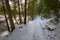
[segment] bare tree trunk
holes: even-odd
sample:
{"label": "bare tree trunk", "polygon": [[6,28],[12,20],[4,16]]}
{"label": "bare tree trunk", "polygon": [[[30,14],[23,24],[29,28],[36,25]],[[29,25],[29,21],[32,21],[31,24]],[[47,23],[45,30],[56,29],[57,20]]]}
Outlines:
{"label": "bare tree trunk", "polygon": [[9,0],[5,0],[7,10],[8,14],[8,16],[10,23],[11,27],[11,31],[12,33],[15,28],[12,17],[12,16],[11,12],[12,14],[11,9],[9,4]]}
{"label": "bare tree trunk", "polygon": [[5,8],[3,0],[2,0],[3,8],[5,18],[8,29],[9,33],[10,31],[10,30],[8,22],[5,11]]}
{"label": "bare tree trunk", "polygon": [[22,22],[21,18],[20,7],[20,5],[19,0],[18,0],[18,4],[19,14],[20,25],[22,23],[21,20]]}
{"label": "bare tree trunk", "polygon": [[27,3],[27,0],[25,0],[25,13],[24,24],[26,24],[26,20],[27,12],[26,8],[27,6],[26,7]]}
{"label": "bare tree trunk", "polygon": [[[23,7],[22,0],[20,0],[21,9],[21,13],[23,14]],[[22,21],[21,19],[22,23],[24,22]],[[24,15],[22,15],[22,16],[23,16]]]}

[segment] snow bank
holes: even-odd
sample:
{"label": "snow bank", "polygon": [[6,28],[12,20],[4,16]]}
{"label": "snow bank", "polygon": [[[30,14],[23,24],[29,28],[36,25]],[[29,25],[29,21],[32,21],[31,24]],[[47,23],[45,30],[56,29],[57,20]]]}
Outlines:
{"label": "snow bank", "polygon": [[[57,40],[55,30],[55,26],[52,24],[50,23],[52,22],[48,22],[54,18],[49,19],[45,20],[47,19],[42,18],[39,16],[37,16],[33,21],[29,21],[26,26],[25,24],[24,26],[24,24],[16,28],[10,37],[9,36],[7,40]],[[50,30],[47,29],[50,28]],[[54,30],[52,30],[53,28]]]}

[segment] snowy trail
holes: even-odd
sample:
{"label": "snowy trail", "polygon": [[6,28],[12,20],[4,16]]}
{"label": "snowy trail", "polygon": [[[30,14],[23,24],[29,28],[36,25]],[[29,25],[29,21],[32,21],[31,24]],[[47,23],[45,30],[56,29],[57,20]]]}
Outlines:
{"label": "snowy trail", "polygon": [[[55,30],[54,31],[50,31],[46,28],[46,24],[49,28],[53,29],[56,29],[54,28],[56,27],[49,22],[49,21],[53,19],[44,20],[43,21],[39,15],[38,17],[36,17],[32,22],[31,20],[28,24],[27,22],[27,25],[22,25],[14,30],[13,34],[9,37],[8,38],[7,40],[57,40],[56,35],[56,34]],[[19,28],[22,26],[24,28]]]}

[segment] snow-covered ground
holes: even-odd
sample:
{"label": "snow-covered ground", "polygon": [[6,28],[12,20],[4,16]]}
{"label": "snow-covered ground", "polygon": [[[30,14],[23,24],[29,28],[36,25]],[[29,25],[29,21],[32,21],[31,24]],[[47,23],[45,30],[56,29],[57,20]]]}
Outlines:
{"label": "snow-covered ground", "polygon": [[1,32],[0,35],[0,40],[7,40],[7,38],[9,34],[9,32],[7,31],[3,31],[5,32]]}
{"label": "snow-covered ground", "polygon": [[[54,19],[55,18],[48,19],[42,18],[39,16],[38,16],[32,21],[30,21],[26,24],[28,25],[25,25],[23,24],[18,27],[13,31],[12,35],[9,35],[9,37],[6,37],[2,40],[59,40],[60,36],[58,35],[60,35],[59,31],[60,33],[59,28],[60,28],[59,25],[56,25],[56,26],[49,21]],[[58,27],[57,28],[57,26],[58,26]]]}

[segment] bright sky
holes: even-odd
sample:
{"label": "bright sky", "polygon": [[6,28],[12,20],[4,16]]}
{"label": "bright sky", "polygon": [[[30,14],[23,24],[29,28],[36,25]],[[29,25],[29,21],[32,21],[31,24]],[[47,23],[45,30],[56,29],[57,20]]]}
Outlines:
{"label": "bright sky", "polygon": [[[11,1],[8,3],[11,5],[14,3]],[[22,0],[22,3],[26,2],[24,1],[26,0]]]}
{"label": "bright sky", "polygon": [[26,2],[24,1],[26,0],[22,0],[22,3]]}

